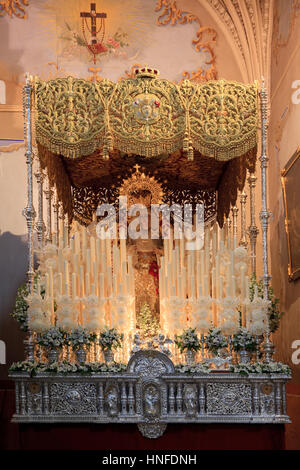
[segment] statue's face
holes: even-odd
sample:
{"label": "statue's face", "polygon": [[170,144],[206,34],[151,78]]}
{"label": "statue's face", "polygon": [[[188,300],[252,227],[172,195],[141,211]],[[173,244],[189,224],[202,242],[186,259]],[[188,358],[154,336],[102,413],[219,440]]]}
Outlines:
{"label": "statue's face", "polygon": [[142,115],[143,115],[145,119],[149,119],[151,117],[152,113],[152,108],[150,104],[144,104],[142,107],[141,112],[142,110]]}

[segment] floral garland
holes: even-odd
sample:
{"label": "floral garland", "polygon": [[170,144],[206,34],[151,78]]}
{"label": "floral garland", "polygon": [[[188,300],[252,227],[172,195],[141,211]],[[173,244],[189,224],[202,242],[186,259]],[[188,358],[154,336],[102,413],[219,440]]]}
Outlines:
{"label": "floral garland", "polygon": [[208,364],[204,363],[199,363],[197,364],[192,365],[184,364],[180,364],[176,365],[175,369],[176,373],[197,374],[207,374],[211,372],[211,370]]}
{"label": "floral garland", "polygon": [[175,335],[175,337],[174,342],[179,349],[181,353],[186,350],[187,351],[197,351],[200,349],[201,345],[200,341],[196,333],[196,329],[194,328],[188,328],[181,334],[183,335]]}
{"label": "floral garland", "polygon": [[96,363],[94,362],[82,364],[67,362],[69,361],[55,362],[50,364],[46,362],[41,362],[21,361],[12,364],[9,370],[11,372],[28,372],[32,378],[34,376],[38,373],[51,373],[67,374],[80,373],[84,374],[109,373],[119,373],[123,372],[127,369],[127,365],[122,363],[113,362],[109,364],[103,363]]}
{"label": "floral garland", "polygon": [[280,362],[256,362],[258,363],[238,364],[234,365],[230,367],[230,372],[238,373],[242,375],[257,374],[264,373],[278,373],[287,375],[291,375],[291,370],[289,366]]}

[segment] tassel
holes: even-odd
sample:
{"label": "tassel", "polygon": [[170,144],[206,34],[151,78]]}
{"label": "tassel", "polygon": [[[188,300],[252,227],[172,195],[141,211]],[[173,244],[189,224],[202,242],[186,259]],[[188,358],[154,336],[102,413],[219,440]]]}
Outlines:
{"label": "tassel", "polygon": [[109,152],[107,147],[106,144],[103,148],[103,160],[109,160]]}
{"label": "tassel", "polygon": [[188,151],[188,161],[193,161],[194,159],[194,151],[192,145],[190,144]]}
{"label": "tassel", "polygon": [[112,151],[113,149],[113,138],[110,132],[108,132],[106,137],[105,141],[108,151]]}
{"label": "tassel", "polygon": [[183,152],[186,153],[189,151],[189,136],[187,131],[185,131],[183,142]]}

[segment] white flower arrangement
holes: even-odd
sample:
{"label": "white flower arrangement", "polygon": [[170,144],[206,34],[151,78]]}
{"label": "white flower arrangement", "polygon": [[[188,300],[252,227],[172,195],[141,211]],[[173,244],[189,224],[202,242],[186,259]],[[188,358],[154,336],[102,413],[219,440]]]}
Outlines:
{"label": "white flower arrangement", "polygon": [[69,334],[67,336],[68,343],[69,343],[74,351],[81,349],[85,346],[88,349],[93,341],[95,341],[96,337],[96,333],[92,333],[88,330],[79,326],[75,329]]}
{"label": "white flower arrangement", "polygon": [[66,333],[61,329],[56,327],[52,327],[47,330],[42,334],[40,336],[38,342],[38,344],[44,347],[49,349],[53,348],[57,348],[59,349],[63,347],[66,343]]}
{"label": "white flower arrangement", "polygon": [[175,337],[174,342],[179,349],[181,353],[184,351],[197,351],[199,350],[201,346],[200,341],[196,333],[196,332],[195,328],[188,328],[181,334],[183,335],[175,335]]}
{"label": "white flower arrangement", "polygon": [[228,346],[228,343],[225,336],[222,334],[221,329],[216,327],[212,327],[208,332],[204,339],[205,348],[209,350],[211,352],[215,354],[217,354],[219,350]]}
{"label": "white flower arrangement", "polygon": [[257,348],[256,340],[255,339],[248,329],[242,327],[233,335],[232,340],[232,346],[234,351],[238,352],[242,350],[245,350],[251,352],[255,352]]}
{"label": "white flower arrangement", "polygon": [[102,351],[112,350],[121,347],[123,338],[123,334],[118,333],[118,331],[114,328],[105,328],[101,333],[100,331],[99,340],[99,344],[101,347]]}

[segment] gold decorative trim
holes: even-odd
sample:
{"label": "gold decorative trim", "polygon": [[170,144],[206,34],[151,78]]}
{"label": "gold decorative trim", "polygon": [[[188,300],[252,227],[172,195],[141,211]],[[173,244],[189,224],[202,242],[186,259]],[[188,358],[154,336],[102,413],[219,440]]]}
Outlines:
{"label": "gold decorative trim", "polygon": [[18,150],[26,145],[22,142],[17,144],[12,144],[6,147],[3,146],[2,148],[0,145],[0,153],[9,153]]}
{"label": "gold decorative trim", "polygon": [[[163,9],[156,22],[158,26],[162,26],[170,24],[174,27],[177,23],[184,24],[190,24],[194,22],[198,23],[199,27],[196,34],[197,37],[192,42],[197,52],[204,51],[209,53],[210,57],[206,64],[212,66],[206,71],[199,66],[197,70],[190,73],[186,71],[183,72],[181,81],[187,79],[191,81],[199,82],[210,80],[217,80],[217,71],[215,67],[216,57],[212,46],[216,44],[217,33],[214,28],[207,26],[202,26],[199,17],[189,12],[183,11],[177,7],[177,0],[158,0],[155,10],[157,13]],[[211,35],[209,39],[205,40],[204,38],[206,34]]]}
{"label": "gold decorative trim", "polygon": [[22,106],[20,105],[16,105],[0,104],[0,112],[22,112]]}
{"label": "gold decorative trim", "polygon": [[22,6],[29,6],[29,1],[27,0],[1,0],[0,3],[0,17],[5,15],[7,14],[11,17],[15,16],[21,19],[26,19],[27,15],[25,10]]}
{"label": "gold decorative trim", "polygon": [[294,154],[288,162],[285,168],[281,172],[281,180],[283,192],[283,196],[285,213],[285,228],[287,236],[288,248],[288,275],[290,281],[294,281],[300,278],[300,267],[294,266],[291,247],[291,242],[290,223],[288,215],[287,191],[286,188],[286,179],[288,174],[293,167],[300,156],[300,145]]}
{"label": "gold decorative trim", "polygon": [[35,78],[35,97],[36,135],[37,141],[53,153],[60,154],[68,158],[76,158],[88,155],[101,148],[106,159],[114,148],[128,154],[137,154],[150,158],[181,149],[187,154],[189,160],[193,160],[193,149],[197,149],[202,155],[221,161],[227,161],[243,155],[256,145],[258,111],[256,83],[249,85],[224,80],[205,82],[198,84],[185,80],[180,86],[165,79],[144,77],[138,72],[136,78],[122,80],[116,83],[105,79],[93,82],[81,79],[61,78],[47,82]]}

